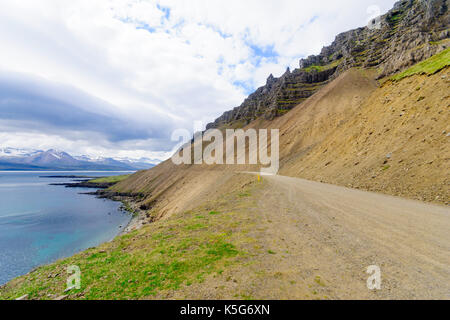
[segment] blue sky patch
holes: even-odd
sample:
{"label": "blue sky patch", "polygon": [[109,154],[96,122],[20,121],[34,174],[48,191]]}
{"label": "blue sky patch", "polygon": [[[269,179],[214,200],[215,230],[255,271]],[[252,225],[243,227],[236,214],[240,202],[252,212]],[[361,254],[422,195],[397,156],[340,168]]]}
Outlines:
{"label": "blue sky patch", "polygon": [[252,86],[251,81],[235,81],[234,80],[233,85],[239,87],[243,89],[245,94],[248,95],[249,95],[255,91],[255,89],[253,85]]}
{"label": "blue sky patch", "polygon": [[167,7],[162,6],[158,4],[157,3],[157,8],[164,13],[164,15],[163,19],[169,20],[171,12],[171,9]]}

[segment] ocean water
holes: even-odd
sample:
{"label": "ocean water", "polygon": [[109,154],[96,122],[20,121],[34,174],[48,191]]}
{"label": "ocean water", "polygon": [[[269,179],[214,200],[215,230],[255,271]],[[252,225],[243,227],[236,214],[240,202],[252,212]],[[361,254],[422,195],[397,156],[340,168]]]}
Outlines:
{"label": "ocean water", "polygon": [[0,172],[0,285],[16,277],[27,273],[38,266],[52,262],[113,239],[127,225],[131,218],[130,214],[119,210],[120,203],[105,199],[99,199],[91,195],[85,195],[79,193],[96,191],[95,189],[73,188],[66,188],[62,186],[49,186],[50,183],[72,182],[67,178],[44,178],[40,176],[61,175],[102,176],[118,175],[124,173],[110,172]]}

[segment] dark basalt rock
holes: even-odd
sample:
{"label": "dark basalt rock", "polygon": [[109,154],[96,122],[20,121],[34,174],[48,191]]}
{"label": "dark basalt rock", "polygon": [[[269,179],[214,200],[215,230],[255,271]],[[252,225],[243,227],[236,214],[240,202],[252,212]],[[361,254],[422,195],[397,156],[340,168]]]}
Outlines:
{"label": "dark basalt rock", "polygon": [[334,79],[342,73],[352,67],[373,68],[379,68],[379,79],[391,75],[446,49],[450,33],[450,20],[448,12],[448,0],[404,0],[396,3],[391,11],[374,21],[379,28],[365,27],[339,34],[331,45],[323,48],[320,54],[301,59],[299,63],[299,68],[291,72],[289,68],[279,79],[270,74],[267,80],[266,85],[258,89],[252,94],[239,106],[230,111],[226,112],[214,122],[207,125],[207,129],[218,128],[233,128],[242,127],[258,118],[270,120],[285,113],[308,98],[330,81]]}

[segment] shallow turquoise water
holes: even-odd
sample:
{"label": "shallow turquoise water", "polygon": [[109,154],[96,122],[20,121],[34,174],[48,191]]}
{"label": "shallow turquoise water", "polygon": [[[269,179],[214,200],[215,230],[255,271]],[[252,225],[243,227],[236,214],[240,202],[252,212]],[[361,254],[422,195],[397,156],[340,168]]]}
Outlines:
{"label": "shallow turquoise water", "polygon": [[16,277],[27,273],[37,266],[52,262],[58,259],[70,256],[89,247],[96,246],[113,238],[127,225],[132,217],[119,209],[120,203],[104,199],[99,199],[93,196],[80,194],[82,192],[92,192],[92,189],[68,188],[61,186],[49,186],[50,183],[68,182],[72,179],[64,178],[41,178],[41,176],[60,175],[105,176],[122,174],[124,173],[106,172],[0,172],[0,285]]}

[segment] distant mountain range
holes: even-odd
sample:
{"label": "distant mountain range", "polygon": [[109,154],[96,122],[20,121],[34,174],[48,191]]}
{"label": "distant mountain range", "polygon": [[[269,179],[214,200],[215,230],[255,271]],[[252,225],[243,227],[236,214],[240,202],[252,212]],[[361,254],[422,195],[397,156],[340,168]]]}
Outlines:
{"label": "distant mountain range", "polygon": [[140,170],[149,169],[159,162],[153,159],[143,158],[137,160],[125,158],[93,158],[86,156],[72,156],[66,152],[52,149],[46,151],[40,150],[31,150],[12,148],[0,148],[0,170],[90,170],[103,170],[112,171],[135,170]]}

